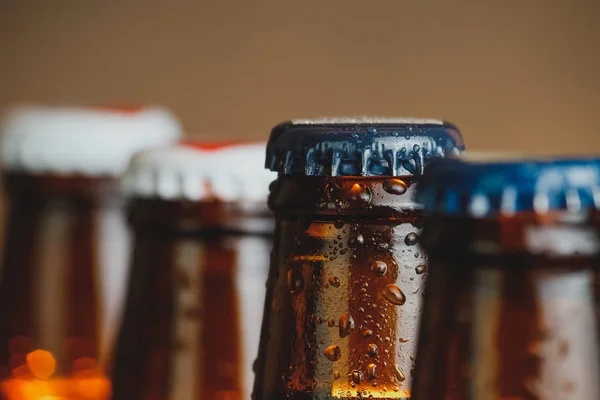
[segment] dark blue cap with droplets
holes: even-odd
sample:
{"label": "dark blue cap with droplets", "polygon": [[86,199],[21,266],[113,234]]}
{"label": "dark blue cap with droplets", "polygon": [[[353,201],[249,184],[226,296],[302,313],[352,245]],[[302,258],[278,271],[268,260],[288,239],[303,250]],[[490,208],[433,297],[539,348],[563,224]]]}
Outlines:
{"label": "dark blue cap with droplets", "polygon": [[462,138],[457,128],[452,124],[437,120],[392,118],[330,118],[287,121],[273,128],[267,147],[266,167],[285,175],[326,176],[403,176],[420,175],[425,165],[432,159],[460,153],[464,148]]}
{"label": "dark blue cap with droplets", "polygon": [[430,213],[481,218],[503,215],[509,216],[522,212],[544,213],[554,211],[581,212],[600,207],[600,158],[562,159],[537,159],[509,161],[470,161],[463,159],[440,160],[429,164],[418,185],[417,199]]}

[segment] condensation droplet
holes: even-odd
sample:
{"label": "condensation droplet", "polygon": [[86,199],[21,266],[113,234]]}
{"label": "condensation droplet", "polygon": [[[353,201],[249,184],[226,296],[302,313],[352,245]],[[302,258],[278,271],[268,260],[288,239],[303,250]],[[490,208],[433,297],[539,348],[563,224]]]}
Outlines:
{"label": "condensation droplet", "polygon": [[302,273],[295,268],[291,268],[288,272],[287,276],[288,286],[292,294],[301,292],[304,286],[304,281]]}
{"label": "condensation droplet", "polygon": [[370,267],[373,274],[378,276],[382,276],[386,274],[387,270],[387,265],[386,263],[382,261],[377,260],[372,262],[371,267]]}
{"label": "condensation droplet", "polygon": [[371,192],[369,188],[365,185],[357,183],[354,183],[350,188],[344,191],[344,196],[346,200],[351,202],[363,204],[368,204],[371,200]]}
{"label": "condensation droplet", "polygon": [[328,279],[329,284],[333,287],[339,287],[340,285],[340,281],[338,277],[332,276]]}
{"label": "condensation droplet", "polygon": [[362,372],[358,370],[354,370],[351,374],[352,381],[356,384],[361,384],[364,379],[363,373]]}
{"label": "condensation droplet", "polygon": [[406,297],[402,291],[394,284],[389,284],[380,292],[382,297],[390,303],[399,306],[404,305],[406,301]]}
{"label": "condensation droplet", "polygon": [[417,244],[418,240],[418,237],[416,233],[412,232],[408,234],[407,234],[404,241],[407,246],[411,246]]}
{"label": "condensation droplet", "polygon": [[339,334],[340,338],[343,338],[349,335],[352,330],[354,329],[355,325],[353,318],[347,313],[345,313],[340,317],[339,324]]}
{"label": "condensation droplet", "polygon": [[402,343],[407,343],[409,340],[408,339],[400,338],[399,337],[399,341]]}
{"label": "condensation droplet", "polygon": [[407,192],[407,184],[403,181],[399,179],[395,178],[391,178],[384,181],[383,185],[383,189],[390,194],[401,195]]}
{"label": "condensation droplet", "polygon": [[335,320],[333,319],[329,319],[328,322],[328,326],[330,327],[334,327],[335,325]]}
{"label": "condensation droplet", "polygon": [[368,380],[372,380],[376,379],[376,365],[372,363],[367,366],[367,378]]}
{"label": "condensation droplet", "polygon": [[367,348],[367,352],[370,357],[374,357],[377,356],[378,352],[378,349],[376,344],[370,343]]}
{"label": "condensation droplet", "polygon": [[348,245],[353,247],[362,246],[364,243],[364,237],[360,234],[356,233],[358,234],[354,234],[348,238]]}
{"label": "condensation droplet", "polygon": [[333,376],[335,380],[339,379],[340,378],[340,374],[339,371],[335,370],[337,371],[334,371]]}
{"label": "condensation droplet", "polygon": [[363,337],[367,338],[373,335],[373,332],[371,330],[367,329],[363,331]]}
{"label": "condensation droplet", "polygon": [[340,359],[341,357],[341,351],[340,347],[336,345],[333,345],[326,348],[323,353],[325,357],[329,359],[331,361],[336,361]]}
{"label": "condensation droplet", "polygon": [[427,265],[423,264],[421,264],[415,268],[416,273],[419,274],[424,274],[427,270]]}
{"label": "condensation droplet", "polygon": [[404,374],[401,370],[399,366],[396,363],[394,370],[395,375],[397,379],[399,382],[403,382],[406,378]]}

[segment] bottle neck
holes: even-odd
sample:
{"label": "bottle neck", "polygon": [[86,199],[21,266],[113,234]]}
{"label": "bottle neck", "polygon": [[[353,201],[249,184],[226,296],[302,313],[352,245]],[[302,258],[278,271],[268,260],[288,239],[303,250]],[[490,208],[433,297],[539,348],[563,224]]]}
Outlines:
{"label": "bottle neck", "polygon": [[423,231],[424,245],[430,256],[429,278],[419,341],[415,387],[415,397],[426,400],[443,400],[449,397],[481,399],[494,398],[515,398],[547,400],[558,398],[581,399],[599,398],[600,392],[597,377],[600,372],[599,321],[597,312],[598,236],[595,229],[583,216],[575,218],[561,214],[538,217],[527,214],[494,221],[463,219],[430,219]]}
{"label": "bottle neck", "polygon": [[113,203],[118,203],[122,200],[119,191],[119,183],[117,178],[106,176],[102,177],[76,176],[64,176],[44,174],[40,175],[13,172],[9,172],[4,177],[5,185],[9,198],[33,204],[42,204],[51,203],[57,200],[61,201],[68,200],[86,202],[95,206],[109,205]]}
{"label": "bottle neck", "polygon": [[272,183],[269,201],[269,206],[278,217],[284,218],[304,216],[317,216],[324,219],[369,219],[374,220],[380,218],[405,220],[407,216],[411,216],[416,213],[420,214],[421,207],[414,202],[415,182],[414,177],[334,177],[290,176],[280,175],[277,180]]}
{"label": "bottle neck", "polygon": [[135,198],[129,204],[129,211],[130,221],[136,230],[156,229],[177,234],[204,235],[241,234],[271,236],[273,229],[273,221],[271,213],[263,203],[257,203],[225,202],[217,200],[211,200],[200,202],[178,201],[168,201],[160,199],[151,199]]}

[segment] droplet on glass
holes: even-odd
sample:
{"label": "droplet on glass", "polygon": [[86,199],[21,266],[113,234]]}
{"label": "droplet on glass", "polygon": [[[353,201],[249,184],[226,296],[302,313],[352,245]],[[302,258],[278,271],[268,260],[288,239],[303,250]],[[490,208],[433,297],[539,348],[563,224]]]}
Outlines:
{"label": "droplet on glass", "polygon": [[407,184],[403,181],[399,179],[395,178],[391,178],[384,181],[383,185],[383,189],[390,194],[401,195],[407,192]]}
{"label": "droplet on glass", "polygon": [[382,297],[390,303],[399,306],[404,305],[406,301],[406,297],[402,291],[394,284],[389,284],[380,292]]}
{"label": "droplet on glass", "polygon": [[360,234],[356,233],[356,234],[351,235],[348,240],[348,245],[353,247],[362,246],[364,243],[364,237]]}
{"label": "droplet on glass", "polygon": [[373,274],[378,276],[382,276],[386,274],[387,270],[387,264],[382,261],[377,260],[372,262],[371,267],[370,267]]}
{"label": "droplet on glass", "polygon": [[339,287],[340,285],[340,281],[338,277],[332,276],[328,279],[329,284],[333,287]]}
{"label": "droplet on glass", "polygon": [[335,380],[339,379],[340,378],[340,374],[339,371],[335,370],[337,371],[334,371],[333,376]]}
{"label": "droplet on glass", "polygon": [[395,375],[397,379],[399,382],[403,382],[406,378],[404,374],[401,370],[399,366],[396,363],[394,370]]}
{"label": "droplet on glass", "polygon": [[349,335],[352,330],[354,329],[355,325],[353,318],[347,313],[345,313],[340,317],[339,324],[339,334],[340,338],[343,338]]}
{"label": "droplet on glass", "polygon": [[416,273],[419,274],[424,274],[427,270],[427,265],[423,264],[421,264],[415,268]]}
{"label": "droplet on glass", "polygon": [[354,183],[352,186],[344,191],[344,197],[347,201],[362,204],[368,204],[371,200],[371,192],[369,188],[364,184]]}
{"label": "droplet on glass", "polygon": [[372,363],[367,366],[367,378],[368,380],[372,380],[376,379],[376,365]]}
{"label": "droplet on glass", "polygon": [[367,338],[373,335],[373,332],[371,330],[367,329],[363,331],[363,337]]}
{"label": "droplet on glass", "polygon": [[358,370],[354,370],[351,374],[352,381],[356,384],[361,384],[364,379],[363,373],[362,372]]}
{"label": "droplet on glass", "polygon": [[288,272],[287,276],[288,286],[292,294],[301,292],[304,286],[304,280],[302,275],[300,271],[295,268],[291,268]]}
{"label": "droplet on glass", "polygon": [[371,357],[375,357],[378,353],[378,349],[376,345],[372,343],[368,345],[367,350],[367,354]]}
{"label": "droplet on glass", "polygon": [[412,232],[408,234],[407,234],[404,241],[407,246],[411,246],[417,244],[418,240],[418,237],[416,233]]}
{"label": "droplet on glass", "polygon": [[341,357],[341,352],[340,347],[336,345],[333,345],[326,348],[323,353],[325,357],[331,361],[336,361],[340,359]]}

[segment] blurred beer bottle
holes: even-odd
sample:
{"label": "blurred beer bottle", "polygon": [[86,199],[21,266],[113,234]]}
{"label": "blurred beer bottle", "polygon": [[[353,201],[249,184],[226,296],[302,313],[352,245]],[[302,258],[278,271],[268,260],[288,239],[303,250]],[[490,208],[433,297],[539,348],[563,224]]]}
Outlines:
{"label": "blurred beer bottle", "polygon": [[267,148],[267,167],[279,174],[271,189],[269,204],[277,219],[253,398],[259,400],[354,398],[410,398],[412,365],[421,300],[427,268],[427,258],[418,243],[422,210],[414,200],[414,180],[430,160],[458,153],[463,149],[462,137],[453,125],[436,120],[373,118],[325,119],[288,121],[273,128]]}
{"label": "blurred beer bottle", "polygon": [[600,160],[593,159],[474,161],[443,160],[427,170],[418,195],[429,214],[423,233],[423,246],[430,256],[431,265],[417,356],[414,394],[420,400],[477,400],[500,399],[548,400],[562,399],[587,400],[600,398],[600,370],[598,300],[600,293],[598,283],[600,244],[597,228],[592,222],[592,211],[600,206]]}
{"label": "blurred beer bottle", "polygon": [[276,177],[269,171],[264,170],[264,144],[240,144],[220,145],[187,143],[135,155],[124,177],[124,189],[132,198],[129,210],[130,220],[135,232],[135,245],[131,274],[129,295],[117,351],[113,380],[113,400],[155,400],[238,399],[249,398],[253,379],[252,364],[257,351],[273,227],[273,218],[266,205],[269,184]]}
{"label": "blurred beer bottle", "polygon": [[2,399],[14,400],[64,398],[106,400],[111,389],[105,375],[110,358],[115,329],[119,321],[129,252],[128,232],[122,211],[118,176],[125,168],[132,152],[174,141],[180,136],[180,126],[170,113],[161,108],[147,107],[128,109],[65,107],[27,105],[8,109],[2,119],[1,150],[8,204],[0,292],[0,372]]}

